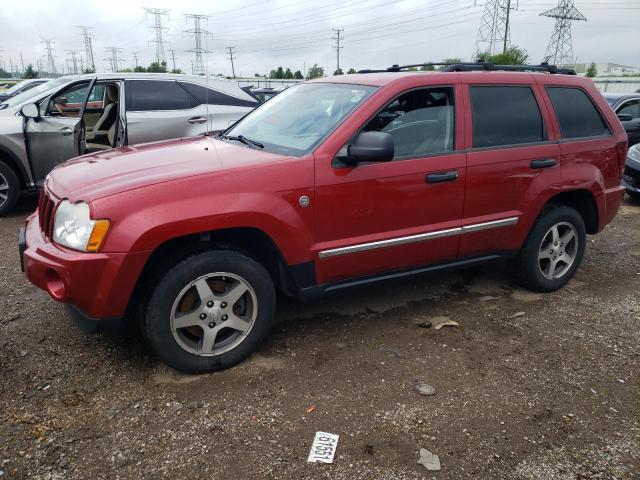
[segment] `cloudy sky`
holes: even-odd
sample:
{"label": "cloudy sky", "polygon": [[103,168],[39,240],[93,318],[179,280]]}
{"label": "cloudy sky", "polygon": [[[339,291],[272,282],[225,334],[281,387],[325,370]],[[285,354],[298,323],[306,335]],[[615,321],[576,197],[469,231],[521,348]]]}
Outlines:
{"label": "cloudy sky", "polygon": [[[186,31],[194,26],[184,18],[189,13],[210,15],[203,27],[211,33],[205,39],[207,65],[210,73],[231,74],[231,68],[224,47],[235,46],[236,74],[251,76],[255,73],[264,73],[280,65],[297,71],[316,63],[331,71],[335,69],[336,57],[332,39],[332,28],[344,29],[340,65],[346,70],[439,60],[446,57],[469,58],[473,51],[484,2],[469,0],[230,0],[223,2],[148,0],[29,0],[3,2],[0,15],[0,60],[8,69],[10,58],[16,65],[22,52],[24,63],[46,62],[41,38],[53,38],[57,65],[66,65],[69,50],[84,51],[78,24],[92,27],[94,54],[98,71],[109,71],[107,47],[120,48],[121,67],[130,67],[137,51],[139,64],[147,64],[155,59],[151,16],[145,17],[144,6],[170,10],[164,20],[167,57],[171,66],[170,48],[175,50],[176,66],[186,71],[191,70],[193,39]],[[640,0],[601,1],[576,0],[575,4],[587,18],[588,22],[573,22],[574,54],[578,62],[612,62],[640,66]],[[555,6],[556,0],[512,0],[519,8],[511,16],[511,42],[526,49],[535,63],[542,59],[554,25],[554,19],[540,17],[539,13]]]}

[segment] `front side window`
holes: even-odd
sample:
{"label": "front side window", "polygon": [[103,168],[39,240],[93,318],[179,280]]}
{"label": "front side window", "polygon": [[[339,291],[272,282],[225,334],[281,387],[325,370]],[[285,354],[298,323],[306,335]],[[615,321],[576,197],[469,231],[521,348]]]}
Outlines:
{"label": "front side window", "polygon": [[83,104],[87,98],[89,86],[88,82],[85,83],[77,84],[53,96],[46,104],[45,116],[51,116],[78,117]]}
{"label": "front side window", "polygon": [[633,100],[626,103],[618,110],[617,114],[625,114],[630,115],[634,119],[640,118],[640,100]]}
{"label": "front side window", "polygon": [[543,120],[532,89],[527,86],[472,86],[470,90],[472,107],[473,131],[473,148],[481,148],[542,142],[546,139]]}
{"label": "front side window", "polygon": [[402,159],[432,155],[453,150],[454,146],[455,120],[453,87],[435,87],[415,90],[405,93],[391,102],[381,111],[365,126],[364,131],[379,131],[388,133],[393,137],[395,152],[394,159]]}
{"label": "front side window", "polygon": [[578,88],[568,87],[548,87],[547,90],[560,125],[561,133],[562,138],[566,139],[605,136],[609,136],[610,132],[602,117],[597,109],[585,92]]}
{"label": "front side window", "polygon": [[358,85],[319,83],[297,85],[286,90],[251,112],[229,130],[225,132],[226,136],[243,136],[264,145],[265,150],[288,155],[301,156],[314,148],[375,91],[375,87]]}
{"label": "front side window", "polygon": [[159,111],[184,110],[192,108],[193,100],[190,94],[175,81],[149,80],[130,80],[126,82],[126,107],[127,111]]}

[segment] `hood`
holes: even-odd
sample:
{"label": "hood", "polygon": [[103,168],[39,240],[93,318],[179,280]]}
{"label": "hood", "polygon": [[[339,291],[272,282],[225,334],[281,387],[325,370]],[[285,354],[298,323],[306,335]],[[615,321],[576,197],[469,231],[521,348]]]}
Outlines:
{"label": "hood", "polygon": [[125,147],[87,155],[68,161],[54,168],[47,178],[46,187],[58,198],[67,198],[73,202],[82,200],[87,202],[118,193],[150,185],[193,176],[199,176],[219,171],[245,167],[254,164],[263,164],[283,158],[281,156],[203,136],[184,139],[179,139]]}

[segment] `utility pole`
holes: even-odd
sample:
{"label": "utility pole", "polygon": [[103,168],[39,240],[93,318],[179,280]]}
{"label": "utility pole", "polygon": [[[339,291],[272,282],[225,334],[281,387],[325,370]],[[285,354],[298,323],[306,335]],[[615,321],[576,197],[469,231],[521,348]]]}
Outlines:
{"label": "utility pole", "polygon": [[83,26],[76,26],[81,30],[81,34],[84,42],[85,56],[87,63],[87,68],[92,70],[94,72],[96,71],[94,57],[92,41],[92,35],[89,31],[91,27]]}
{"label": "utility pole", "polygon": [[25,70],[23,58],[23,55],[21,51],[20,56],[20,57],[22,72],[26,71]]}
{"label": "utility pole", "polygon": [[155,38],[149,42],[156,44],[156,61],[160,64],[167,61],[166,60],[164,45],[166,43],[163,39],[163,32],[168,30],[162,26],[163,17],[168,18],[168,14],[169,10],[165,9],[143,7],[146,16],[151,15],[153,16],[154,24],[149,29],[155,32]]}
{"label": "utility pole", "polygon": [[512,0],[487,0],[484,5],[483,13],[477,35],[474,56],[476,58],[481,54],[485,53],[492,55],[499,53],[500,49],[504,52],[508,47],[510,35],[510,11],[518,7],[512,7]]}
{"label": "utility pole", "polygon": [[544,61],[556,65],[573,65],[574,63],[572,44],[571,21],[587,21],[586,17],[574,6],[573,0],[560,0],[557,6],[540,14],[539,15],[556,19],[555,27],[545,54]]}
{"label": "utility pole", "polygon": [[172,60],[173,70],[176,70],[175,55],[175,49],[171,49],[168,51],[170,51],[172,56]]}
{"label": "utility pole", "polygon": [[69,50],[65,52],[68,53],[71,57],[71,64],[73,67],[73,71],[74,75],[79,73],[78,68],[78,61],[77,56],[79,53],[79,51],[73,50]]}
{"label": "utility pole", "polygon": [[57,74],[57,69],[55,63],[53,52],[53,39],[46,39],[42,38],[41,41],[45,46],[45,48],[47,59],[47,73],[53,75]]}
{"label": "utility pole", "polygon": [[336,43],[333,47],[336,49],[337,61],[337,67],[336,71],[339,75],[340,69],[340,49],[344,48],[340,44],[340,43],[344,38],[340,36],[341,32],[345,31],[343,30],[345,29],[334,29],[332,28],[336,35],[337,36],[331,38],[336,41]]}
{"label": "utility pole", "polygon": [[138,66],[138,52],[132,52],[132,54],[134,61],[134,68],[137,68]]}
{"label": "utility pole", "polygon": [[229,59],[231,63],[232,71],[232,75],[234,79],[235,77],[234,60],[238,58],[234,56],[234,51],[232,50],[236,47],[230,46],[232,47],[226,47],[227,51],[228,49]]}
{"label": "utility pole", "polygon": [[208,49],[203,48],[202,38],[211,35],[209,31],[202,29],[202,22],[207,20],[209,16],[196,14],[186,14],[185,16],[187,21],[191,19],[194,23],[194,29],[186,30],[185,32],[193,35],[195,43],[195,47],[187,51],[195,53],[195,59],[192,68],[192,73],[196,75],[205,75],[205,67],[202,60],[202,53],[210,53]]}
{"label": "utility pole", "polygon": [[14,68],[13,66],[12,59],[11,57],[9,58],[10,64],[10,68],[9,72],[12,77],[13,77]]}
{"label": "utility pole", "polygon": [[109,53],[112,55],[104,59],[110,62],[110,67],[112,72],[116,72],[119,71],[119,64],[125,60],[118,58],[118,54],[123,50],[121,48],[111,47],[107,47],[107,53]]}

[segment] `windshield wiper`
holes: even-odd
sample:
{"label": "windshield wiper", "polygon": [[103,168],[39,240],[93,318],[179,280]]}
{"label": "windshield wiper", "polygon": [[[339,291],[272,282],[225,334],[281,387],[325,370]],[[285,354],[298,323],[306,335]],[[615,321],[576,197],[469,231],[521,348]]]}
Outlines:
{"label": "windshield wiper", "polygon": [[220,134],[221,138],[234,141],[238,141],[245,144],[249,146],[254,146],[260,148],[264,148],[263,144],[254,140],[252,140],[242,135],[235,136],[231,136],[224,134]]}

